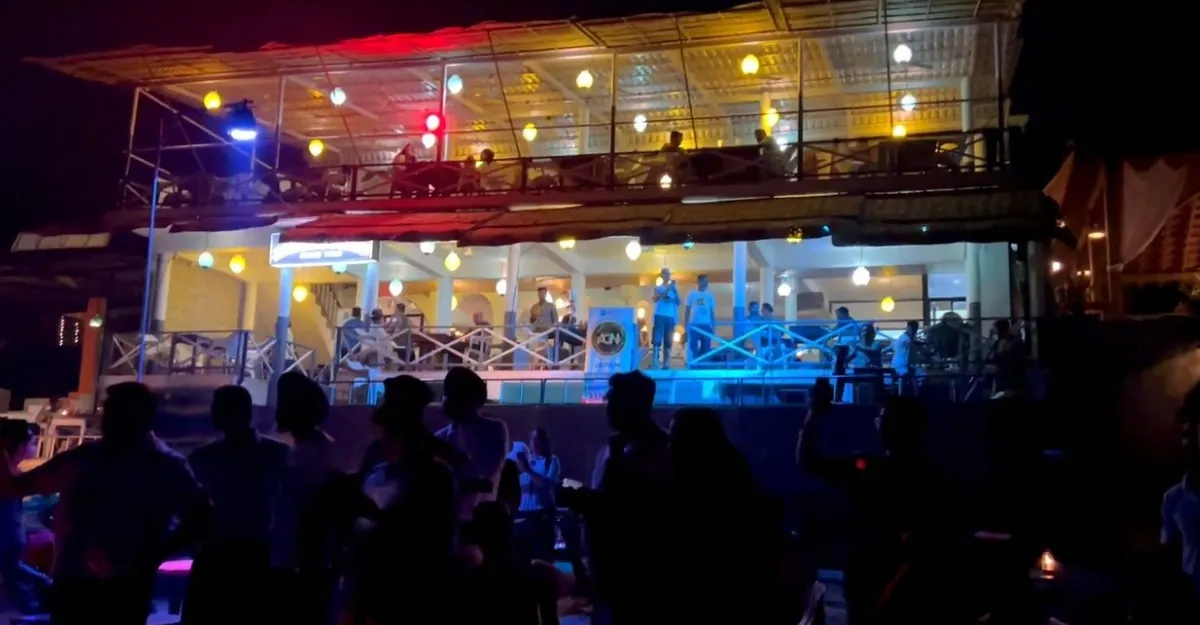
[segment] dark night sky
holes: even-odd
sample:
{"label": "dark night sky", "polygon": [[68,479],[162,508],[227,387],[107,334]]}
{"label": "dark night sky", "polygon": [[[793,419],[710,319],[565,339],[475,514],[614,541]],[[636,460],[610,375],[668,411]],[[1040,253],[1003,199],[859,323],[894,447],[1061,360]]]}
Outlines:
{"label": "dark night sky", "polygon": [[[43,223],[77,220],[113,206],[131,99],[130,90],[86,83],[18,62],[23,57],[113,50],[138,44],[213,45],[227,49],[248,49],[270,42],[306,44],[391,32],[417,32],[489,21],[616,16],[656,11],[705,11],[733,7],[737,0],[541,0],[401,2],[382,0],[340,0],[336,2],[303,2],[276,0],[209,0],[175,3],[164,0],[11,0],[0,3],[0,185],[0,237],[6,250],[11,234]],[[1036,137],[1043,170],[1052,171],[1070,137],[1091,148],[1126,151],[1194,149],[1200,138],[1196,91],[1200,83],[1200,51],[1193,3],[1161,0],[1101,4],[1082,0],[1028,0],[1025,8],[1023,57],[1013,92],[1017,108],[1032,115],[1028,130]],[[9,384],[5,368],[0,366],[0,387]],[[21,333],[52,336],[52,330],[30,332],[26,325]],[[11,360],[12,342],[0,360]],[[49,322],[58,311],[43,315]]]}

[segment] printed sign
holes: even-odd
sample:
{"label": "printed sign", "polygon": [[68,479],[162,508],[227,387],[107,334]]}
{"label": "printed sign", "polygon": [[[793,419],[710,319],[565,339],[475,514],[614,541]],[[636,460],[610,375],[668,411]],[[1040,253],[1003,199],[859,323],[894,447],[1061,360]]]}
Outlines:
{"label": "printed sign", "polygon": [[637,338],[634,308],[591,308],[588,315],[587,356],[585,368],[586,380],[583,398],[585,402],[602,402],[608,387],[608,378],[615,373],[636,370],[638,345]]}
{"label": "printed sign", "polygon": [[336,264],[365,264],[377,262],[379,255],[379,244],[375,241],[309,242],[296,241],[280,242],[280,233],[272,233],[270,241],[270,266],[278,268],[289,267],[326,266]]}

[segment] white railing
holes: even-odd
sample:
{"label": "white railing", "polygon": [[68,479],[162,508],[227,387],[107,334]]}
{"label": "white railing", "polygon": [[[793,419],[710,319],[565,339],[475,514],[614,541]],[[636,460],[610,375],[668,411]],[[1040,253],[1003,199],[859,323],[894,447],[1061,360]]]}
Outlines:
{"label": "white railing", "polygon": [[464,366],[482,370],[516,370],[583,369],[585,357],[585,330],[580,327],[518,326],[510,329],[479,326],[464,329],[451,327],[396,327],[374,326],[362,331],[344,328],[339,329],[337,357],[331,371],[377,367],[414,371],[419,370],[444,370],[454,366]]}
{"label": "white railing", "polygon": [[[276,338],[259,336],[245,330],[228,331],[162,332],[145,335],[146,373],[151,375],[208,374],[227,374],[238,378],[269,379],[273,371]],[[138,333],[111,334],[105,369],[107,375],[136,375],[141,338]],[[317,370],[316,352],[311,348],[291,342],[286,344],[285,371],[300,371],[311,376]]]}

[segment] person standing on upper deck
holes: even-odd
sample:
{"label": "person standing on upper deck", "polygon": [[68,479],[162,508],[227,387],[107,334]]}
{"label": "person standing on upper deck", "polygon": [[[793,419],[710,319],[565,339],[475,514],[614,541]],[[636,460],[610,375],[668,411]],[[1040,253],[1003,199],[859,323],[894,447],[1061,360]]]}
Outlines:
{"label": "person standing on upper deck", "polygon": [[697,279],[697,290],[691,292],[687,298],[684,317],[684,323],[691,359],[700,358],[711,350],[711,336],[713,332],[715,299],[709,289],[709,279],[707,274],[700,274]]}
{"label": "person standing on upper deck", "polygon": [[655,303],[654,318],[652,332],[653,355],[652,362],[658,364],[660,347],[662,351],[662,369],[669,369],[670,358],[674,329],[677,321],[680,298],[676,282],[671,277],[671,271],[667,268],[662,268],[661,275],[662,285],[656,286],[653,299]]}

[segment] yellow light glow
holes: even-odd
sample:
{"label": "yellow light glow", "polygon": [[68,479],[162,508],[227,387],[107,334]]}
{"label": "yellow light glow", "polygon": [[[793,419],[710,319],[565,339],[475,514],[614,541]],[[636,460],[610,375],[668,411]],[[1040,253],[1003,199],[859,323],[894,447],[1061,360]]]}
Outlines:
{"label": "yellow light glow", "polygon": [[231,272],[235,274],[241,274],[244,270],[246,266],[246,260],[242,254],[235,254],[230,260],[228,265]]}
{"label": "yellow light glow", "polygon": [[642,133],[647,129],[648,125],[648,121],[645,115],[639,114],[634,117],[633,122],[633,126],[634,130],[638,133]]}
{"label": "yellow light glow", "polygon": [[681,340],[681,333],[677,331],[676,330],[673,334],[673,343],[679,343]]}
{"label": "yellow light glow", "polygon": [[1055,273],[1059,272],[1063,268],[1063,264],[1059,261],[1052,261],[1050,265],[1050,272]]}
{"label": "yellow light glow", "polygon": [[668,174],[663,174],[659,181],[660,187],[664,189],[669,189],[673,183],[671,176]]}
{"label": "yellow light glow", "polygon": [[1042,573],[1048,576],[1051,576],[1059,572],[1060,566],[1055,557],[1048,551],[1044,551],[1039,560],[1039,568]]}
{"label": "yellow light glow", "polygon": [[1105,238],[1106,234],[1103,230],[1097,229],[1093,229],[1087,233],[1087,237],[1092,240],[1100,240]]}
{"label": "yellow light glow", "polygon": [[740,65],[741,70],[744,75],[753,75],[757,73],[760,67],[759,59],[753,54],[748,54],[742,58]]}
{"label": "yellow light glow", "polygon": [[576,76],[576,86],[581,89],[589,89],[593,86],[594,78],[590,71],[584,69]]}
{"label": "yellow light glow", "polygon": [[636,312],[636,316],[638,320],[644,320],[646,316],[646,312],[645,308],[639,307]]}
{"label": "yellow light glow", "polygon": [[453,272],[457,270],[461,265],[461,259],[453,249],[447,256],[444,262],[444,265],[447,270]]}
{"label": "yellow light glow", "polygon": [[399,278],[394,278],[389,282],[388,289],[389,293],[394,297],[398,297],[403,291],[403,283]]}
{"label": "yellow light glow", "polygon": [[506,294],[507,290],[507,283],[506,279],[502,278],[497,281],[495,286],[495,290],[497,294],[502,296]]}
{"label": "yellow light glow", "polygon": [[292,294],[293,298],[297,302],[302,302],[306,300],[309,294],[308,288],[304,285],[297,285],[293,290]]}
{"label": "yellow light glow", "polygon": [[655,281],[655,285],[658,286],[662,286],[664,281],[661,275],[660,275],[656,277]]}
{"label": "yellow light glow", "polygon": [[203,104],[206,110],[212,111],[221,108],[222,104],[222,100],[221,97],[217,91],[209,91],[203,98]]}
{"label": "yellow light glow", "polygon": [[775,107],[769,107],[764,116],[764,121],[768,128],[773,128],[780,122],[780,115]]}
{"label": "yellow light glow", "polygon": [[896,303],[894,299],[890,296],[886,296],[881,300],[880,307],[882,311],[891,313],[895,309]]}
{"label": "yellow light glow", "polygon": [[575,248],[576,244],[576,239],[569,237],[564,237],[558,241],[560,248],[564,250],[570,250]]}
{"label": "yellow light glow", "polygon": [[319,157],[324,152],[325,146],[322,140],[318,139],[312,139],[308,145],[308,152],[314,157]]}
{"label": "yellow light glow", "polygon": [[522,130],[522,137],[528,142],[533,142],[536,138],[538,134],[538,130],[535,124],[531,123],[527,123]]}
{"label": "yellow light glow", "polygon": [[451,311],[456,310],[458,306],[458,302],[457,297],[452,295],[451,302]]}
{"label": "yellow light glow", "polygon": [[903,138],[907,136],[907,127],[903,124],[895,124],[892,130],[892,136],[896,138]]}

